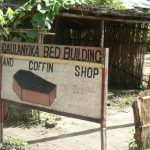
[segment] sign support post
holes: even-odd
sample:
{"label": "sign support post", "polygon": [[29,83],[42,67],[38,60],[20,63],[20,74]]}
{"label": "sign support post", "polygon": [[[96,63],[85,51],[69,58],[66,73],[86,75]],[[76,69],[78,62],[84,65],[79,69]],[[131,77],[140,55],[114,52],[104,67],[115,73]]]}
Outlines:
{"label": "sign support post", "polygon": [[[0,99],[0,143],[3,143],[3,106],[4,102]],[[2,74],[2,57],[0,57],[0,92],[2,88],[1,86]],[[1,92],[0,95],[1,97]]]}
{"label": "sign support post", "polygon": [[3,143],[3,103],[4,102],[0,101],[0,143]]}
{"label": "sign support post", "polygon": [[102,71],[103,80],[102,81],[102,100],[101,109],[102,107],[101,112],[101,150],[107,150],[107,134],[106,129],[107,131],[106,127],[107,129],[106,125],[107,111],[107,99],[108,83],[108,58],[109,50],[108,48],[106,49],[105,58],[104,67]]}

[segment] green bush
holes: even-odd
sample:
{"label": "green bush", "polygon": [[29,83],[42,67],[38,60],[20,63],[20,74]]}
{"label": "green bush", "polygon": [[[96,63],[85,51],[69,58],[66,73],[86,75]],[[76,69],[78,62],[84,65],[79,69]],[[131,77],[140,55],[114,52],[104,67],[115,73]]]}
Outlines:
{"label": "green bush", "polygon": [[25,150],[28,144],[27,142],[21,139],[8,139],[10,140],[6,140],[2,145],[2,146],[1,150]]}
{"label": "green bush", "polygon": [[7,122],[22,122],[32,124],[37,124],[41,123],[40,111],[33,109],[31,109],[27,107],[13,104],[6,104],[4,107],[4,121]]}
{"label": "green bush", "polygon": [[141,147],[136,144],[134,140],[130,142],[128,146],[128,150],[141,150]]}

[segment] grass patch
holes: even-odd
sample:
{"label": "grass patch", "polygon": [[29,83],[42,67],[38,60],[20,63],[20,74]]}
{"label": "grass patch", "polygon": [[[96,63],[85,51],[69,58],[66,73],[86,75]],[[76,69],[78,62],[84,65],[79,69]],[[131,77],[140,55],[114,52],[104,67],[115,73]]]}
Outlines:
{"label": "grass patch", "polygon": [[132,104],[135,99],[135,97],[131,96],[126,96],[128,97],[121,98],[115,103],[112,105],[119,108],[126,108],[132,105]]}
{"label": "grass patch", "polygon": [[9,139],[5,141],[2,145],[1,150],[25,150],[28,145],[28,144],[25,140],[19,139]]}
{"label": "grass patch", "polygon": [[123,109],[128,107],[132,105],[132,103],[136,100],[138,96],[138,92],[135,90],[112,90],[114,91],[109,91],[108,94],[108,102],[109,106],[118,108]]}
{"label": "grass patch", "polygon": [[142,150],[142,148],[136,144],[135,140],[132,140],[130,143],[129,141],[128,150]]}

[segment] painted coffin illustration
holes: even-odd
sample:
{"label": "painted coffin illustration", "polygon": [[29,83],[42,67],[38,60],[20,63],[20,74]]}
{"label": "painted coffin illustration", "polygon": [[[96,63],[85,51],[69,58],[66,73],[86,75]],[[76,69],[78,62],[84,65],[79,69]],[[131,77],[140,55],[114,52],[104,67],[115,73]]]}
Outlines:
{"label": "painted coffin illustration", "polygon": [[51,105],[54,100],[56,97],[56,85],[52,83],[47,81],[39,76],[35,74],[30,71],[22,70],[20,70],[14,74],[13,79],[13,90],[16,94],[21,100],[37,104],[45,105],[47,106]]}

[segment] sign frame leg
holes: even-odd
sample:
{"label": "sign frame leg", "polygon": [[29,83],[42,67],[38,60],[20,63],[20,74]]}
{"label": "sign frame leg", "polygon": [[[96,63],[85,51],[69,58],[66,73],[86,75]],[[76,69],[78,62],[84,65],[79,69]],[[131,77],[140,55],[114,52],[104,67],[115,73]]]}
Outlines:
{"label": "sign frame leg", "polygon": [[109,50],[110,49],[106,48],[105,57],[104,68],[102,70],[102,96],[101,111],[101,150],[107,150],[107,128],[106,124],[107,116],[107,101],[108,85],[108,64],[109,54]]}
{"label": "sign frame leg", "polygon": [[3,105],[4,101],[3,103],[0,99],[0,143],[3,143]]}

